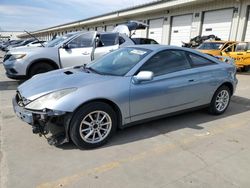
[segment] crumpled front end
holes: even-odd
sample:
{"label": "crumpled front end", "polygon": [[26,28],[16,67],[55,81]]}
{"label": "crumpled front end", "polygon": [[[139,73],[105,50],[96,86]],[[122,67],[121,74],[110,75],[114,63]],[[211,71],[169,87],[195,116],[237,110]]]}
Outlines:
{"label": "crumpled front end", "polygon": [[59,111],[55,111],[50,109],[36,110],[31,110],[26,108],[27,104],[29,104],[30,101],[21,96],[21,94],[17,91],[16,95],[12,98],[13,107],[15,114],[23,121],[27,123],[32,126],[32,130],[34,134],[39,134],[39,136],[43,136],[47,139],[49,144],[52,145],[60,145],[64,143],[69,141],[69,137],[67,133],[68,131],[69,124],[72,114],[67,112]]}

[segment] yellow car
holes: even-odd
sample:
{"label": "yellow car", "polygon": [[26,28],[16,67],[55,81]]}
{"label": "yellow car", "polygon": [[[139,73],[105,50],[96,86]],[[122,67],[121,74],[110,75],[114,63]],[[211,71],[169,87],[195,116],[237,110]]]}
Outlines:
{"label": "yellow car", "polygon": [[211,55],[218,56],[222,55],[222,51],[229,46],[235,43],[236,42],[230,41],[205,41],[207,42],[203,42],[200,46],[199,45],[196,49],[201,52],[207,54]]}
{"label": "yellow car", "polygon": [[250,69],[250,42],[238,42],[240,43],[235,43],[229,46],[222,51],[222,56],[227,56],[233,58],[238,69],[240,69],[243,71],[249,71]]}

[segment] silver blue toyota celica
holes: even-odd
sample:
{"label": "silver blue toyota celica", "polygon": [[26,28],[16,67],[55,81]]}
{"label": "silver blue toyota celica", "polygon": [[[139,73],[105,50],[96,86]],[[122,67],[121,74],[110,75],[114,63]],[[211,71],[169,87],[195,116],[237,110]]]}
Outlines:
{"label": "silver blue toyota celica", "polygon": [[222,114],[227,108],[237,85],[236,72],[236,67],[232,64],[223,62],[211,56],[203,54],[194,50],[169,46],[155,45],[141,45],[122,48],[106,55],[85,66],[75,67],[53,71],[35,76],[18,87],[16,95],[13,99],[14,110],[18,117],[29,124],[33,126],[33,133],[37,133],[41,135],[49,134],[48,140],[50,144],[57,145],[64,143],[71,140],[80,148],[92,148],[100,146],[108,141],[118,128],[122,128],[140,122],[150,120],[197,107],[208,107],[210,113],[217,115]]}

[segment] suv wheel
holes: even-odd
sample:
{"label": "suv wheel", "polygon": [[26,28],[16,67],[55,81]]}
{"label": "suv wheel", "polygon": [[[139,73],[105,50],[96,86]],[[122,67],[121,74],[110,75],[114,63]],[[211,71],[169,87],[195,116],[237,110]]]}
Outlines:
{"label": "suv wheel", "polygon": [[54,70],[54,67],[51,65],[47,63],[41,62],[43,63],[39,63],[35,64],[32,66],[31,67],[29,71],[29,76],[30,78],[35,75],[40,73],[44,73],[49,71]]}

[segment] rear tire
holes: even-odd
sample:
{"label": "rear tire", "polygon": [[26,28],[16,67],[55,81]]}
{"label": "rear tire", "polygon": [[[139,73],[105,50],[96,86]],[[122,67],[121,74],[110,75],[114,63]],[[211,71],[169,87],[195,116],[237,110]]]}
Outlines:
{"label": "rear tire", "polygon": [[71,139],[75,145],[81,148],[87,149],[99,147],[105,144],[112,136],[115,132],[117,128],[117,117],[115,112],[108,104],[101,102],[94,102],[83,106],[78,109],[74,114],[70,124],[70,132],[69,132]]}
{"label": "rear tire", "polygon": [[35,75],[38,74],[43,73],[54,70],[54,67],[51,65],[47,63],[41,62],[42,63],[37,63],[31,66],[30,70],[29,71],[29,76],[28,74],[29,78],[30,78]]}
{"label": "rear tire", "polygon": [[229,88],[227,86],[223,85],[215,92],[213,97],[211,103],[210,102],[209,112],[214,115],[219,115],[224,113],[228,107],[230,102],[231,96],[231,92]]}

